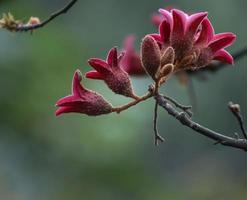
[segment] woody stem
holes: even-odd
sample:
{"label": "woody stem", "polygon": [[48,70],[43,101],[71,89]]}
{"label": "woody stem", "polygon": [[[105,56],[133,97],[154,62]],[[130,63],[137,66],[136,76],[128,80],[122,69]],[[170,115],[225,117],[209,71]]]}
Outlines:
{"label": "woody stem", "polygon": [[129,109],[129,108],[134,106],[141,102],[142,102],[154,96],[155,94],[153,88],[151,89],[144,95],[138,98],[137,98],[133,101],[129,103],[122,106],[113,108],[112,111],[112,112],[121,113],[121,112],[126,110]]}

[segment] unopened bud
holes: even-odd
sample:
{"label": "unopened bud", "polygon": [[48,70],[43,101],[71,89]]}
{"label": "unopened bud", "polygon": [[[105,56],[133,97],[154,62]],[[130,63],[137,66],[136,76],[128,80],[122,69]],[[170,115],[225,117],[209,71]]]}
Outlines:
{"label": "unopened bud", "polygon": [[141,49],[141,56],[142,64],[147,73],[155,80],[156,80],[156,76],[155,76],[160,67],[161,63],[161,54],[160,49],[157,43],[153,38],[153,37],[146,35],[148,36],[145,36],[142,42]]}
{"label": "unopened bud", "polygon": [[164,52],[162,56],[161,57],[161,66],[163,66],[170,63],[173,64],[174,62],[175,56],[175,52],[173,48],[172,47],[168,47]]}
{"label": "unopened bud", "polygon": [[28,20],[27,25],[35,25],[40,24],[40,19],[37,17],[30,17],[29,22]]}
{"label": "unopened bud", "polygon": [[231,111],[235,114],[239,114],[241,111],[240,105],[239,104],[235,104],[231,102],[229,102],[228,106]]}

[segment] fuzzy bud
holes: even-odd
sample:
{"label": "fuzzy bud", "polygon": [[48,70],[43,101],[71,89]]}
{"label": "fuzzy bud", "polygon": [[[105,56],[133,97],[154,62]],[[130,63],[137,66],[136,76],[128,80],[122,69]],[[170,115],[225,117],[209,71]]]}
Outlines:
{"label": "fuzzy bud", "polygon": [[231,102],[229,102],[228,106],[232,113],[235,114],[240,114],[241,112],[240,105],[239,104],[235,104]]}
{"label": "fuzzy bud", "polygon": [[174,68],[174,65],[172,64],[168,64],[164,66],[163,66],[160,71],[160,73],[161,77],[165,77],[169,75],[173,72]]}
{"label": "fuzzy bud", "polygon": [[151,36],[147,35],[148,36],[145,36],[142,42],[141,49],[141,56],[142,64],[147,73],[155,80],[156,80],[156,76],[155,76],[160,67],[161,63],[161,54],[160,49],[156,41]]}
{"label": "fuzzy bud", "polygon": [[138,97],[134,94],[132,86],[128,73],[123,70],[120,65],[120,63],[122,56],[118,57],[117,48],[112,48],[109,52],[106,60],[95,58],[90,59],[88,62],[95,70],[96,71],[90,71],[85,74],[87,78],[103,80],[107,85],[114,93],[122,95],[133,98],[137,98]]}
{"label": "fuzzy bud", "polygon": [[93,91],[87,89],[83,87],[80,83],[82,79],[82,78],[81,74],[79,70],[77,70],[74,75],[74,77],[72,83],[72,94],[68,96],[64,97],[57,101],[56,106],[59,107],[55,114],[58,116],[65,113],[80,113],[85,114],[91,116],[96,116],[104,114],[107,114],[112,112],[112,108],[111,104],[106,101],[101,95]]}
{"label": "fuzzy bud", "polygon": [[30,17],[29,21],[27,23],[28,27],[30,25],[37,25],[41,23],[39,18],[37,17]]}
{"label": "fuzzy bud", "polygon": [[175,59],[175,52],[173,48],[172,47],[168,47],[164,52],[162,56],[161,57],[161,66],[163,66],[170,63],[173,64]]}

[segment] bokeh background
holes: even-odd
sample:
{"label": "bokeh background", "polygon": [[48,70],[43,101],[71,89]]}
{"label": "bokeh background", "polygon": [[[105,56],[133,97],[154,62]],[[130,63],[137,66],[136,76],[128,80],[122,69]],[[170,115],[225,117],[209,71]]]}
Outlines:
{"label": "bokeh background", "polygon": [[[73,72],[78,68],[84,73],[90,69],[86,62],[89,57],[104,57],[109,49],[114,46],[121,46],[124,38],[132,32],[137,38],[136,48],[138,49],[141,38],[148,33],[156,32],[156,28],[150,23],[150,15],[159,8],[172,5],[190,12],[209,11],[210,18],[217,32],[231,31],[237,34],[239,40],[229,50],[233,52],[246,46],[247,37],[246,18],[247,0],[209,0],[205,1],[191,0],[148,0],[81,0],[65,15],[61,16],[44,28],[37,31],[32,35],[25,33],[11,33],[0,29],[0,200],[7,200],[127,200],[152,200],[156,199],[183,200],[195,199],[206,200],[212,199],[225,200],[243,200],[247,198],[247,153],[222,146],[214,146],[212,141],[191,131],[160,110],[159,127],[161,134],[166,138],[166,142],[157,148],[153,144],[152,120],[153,116],[153,100],[143,103],[119,115],[114,114],[95,118],[76,114],[65,115],[57,119],[54,115],[56,99],[69,94]],[[238,125],[226,106],[230,100],[241,104],[244,116],[247,121],[247,96],[246,92],[247,76],[247,59],[243,58],[233,67],[229,66],[215,74],[208,74],[208,81],[201,81],[196,78],[193,79],[197,101],[196,120],[204,125],[232,136],[234,132],[240,132]],[[27,19],[31,16],[38,16],[42,19],[65,4],[69,0],[1,0],[0,5],[0,13],[11,11],[19,19]],[[179,84],[178,79],[173,79],[162,89],[165,93],[186,104],[190,104],[188,88]],[[113,94],[101,81],[84,80],[85,86],[101,93],[116,106],[129,100]],[[133,78],[133,83],[138,94],[144,93],[151,80],[143,78]]]}

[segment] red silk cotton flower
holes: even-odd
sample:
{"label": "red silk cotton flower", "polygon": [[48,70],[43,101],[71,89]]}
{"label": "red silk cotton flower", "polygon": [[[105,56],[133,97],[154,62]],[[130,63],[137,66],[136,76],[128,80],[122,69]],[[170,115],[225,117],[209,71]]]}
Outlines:
{"label": "red silk cotton flower", "polygon": [[123,50],[124,54],[123,58],[121,60],[120,64],[122,68],[123,69],[130,75],[136,76],[145,75],[146,73],[141,63],[140,54],[135,51],[134,44],[135,40],[135,36],[131,35],[130,35],[126,37],[124,41],[124,46]]}
{"label": "red silk cotton flower", "polygon": [[174,49],[175,53],[176,69],[183,69],[189,67],[194,68],[198,68],[203,67],[211,63],[212,60],[217,60],[225,62],[233,65],[233,59],[231,55],[223,49],[233,44],[236,38],[236,36],[232,33],[227,33],[215,34],[213,27],[207,17],[207,13],[203,12],[197,13],[189,16],[189,15],[180,10],[174,9],[168,11],[164,9],[160,9],[159,12],[164,16],[164,21],[160,24],[159,29],[159,34],[150,34],[158,43],[163,51],[170,46]]}
{"label": "red silk cotton flower", "polygon": [[72,113],[70,112],[86,114],[90,116],[94,116],[111,113],[112,111],[112,107],[102,96],[95,92],[87,89],[83,87],[80,83],[82,79],[82,78],[81,74],[79,70],[77,70],[74,75],[72,85],[72,94],[68,96],[64,97],[57,101],[56,106],[59,107],[55,114],[58,116],[65,113]]}
{"label": "red silk cotton flower", "polygon": [[104,80],[105,82],[111,90],[117,94],[123,95],[129,97],[136,99],[138,99],[138,98],[134,93],[132,87],[131,81],[130,81],[128,73],[123,70],[120,66],[121,59],[122,59],[124,55],[123,53],[118,56],[117,50],[116,48],[112,48],[109,52],[106,61],[101,59],[95,58],[90,59],[88,62],[96,71],[90,71],[86,73],[86,77],[88,78],[95,79]]}

